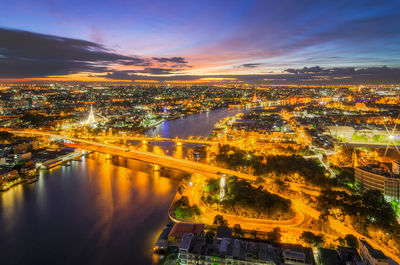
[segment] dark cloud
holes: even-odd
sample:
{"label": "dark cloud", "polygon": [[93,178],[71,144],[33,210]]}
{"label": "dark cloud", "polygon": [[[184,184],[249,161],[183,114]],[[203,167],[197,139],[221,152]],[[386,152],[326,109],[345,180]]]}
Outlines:
{"label": "dark cloud", "polygon": [[285,71],[289,73],[298,74],[307,74],[320,73],[325,72],[321,67],[317,66],[313,67],[309,67],[311,68],[305,67],[301,69],[286,69]]}
{"label": "dark cloud", "polygon": [[145,68],[144,70],[138,71],[136,72],[141,73],[155,75],[161,75],[170,74],[176,70],[165,68]]}
{"label": "dark cloud", "polygon": [[260,63],[246,63],[248,64],[243,64],[238,67],[242,68],[255,68],[261,65]]}
{"label": "dark cloud", "polygon": [[[251,83],[311,83],[315,84],[340,83],[400,83],[400,68],[390,67],[338,67],[326,68],[318,66],[286,69],[281,75],[272,73],[266,74],[238,75],[205,75],[201,76],[180,74],[181,71],[190,67],[183,57],[162,57],[144,58],[133,56],[127,56],[116,53],[99,44],[88,41],[33,33],[31,32],[0,28],[0,78],[37,78],[55,75],[63,75],[84,72],[95,74],[107,73],[101,76],[115,80],[135,80],[152,79],[161,81],[182,80],[188,81],[203,78],[233,78],[239,81]],[[111,69],[114,65],[137,66],[138,70],[129,70],[119,71]],[[247,63],[239,66],[246,68],[255,68],[261,65],[257,63]]]}
{"label": "dark cloud", "polygon": [[[120,64],[130,66],[140,66],[147,67],[144,72],[158,74],[170,72],[170,69],[151,68],[152,63],[148,59],[132,56],[126,56],[115,53],[96,43],[88,41],[61,37],[16,30],[0,28],[0,78],[36,78],[57,75],[63,75],[84,72],[88,72],[99,73],[108,71],[108,66],[115,64]],[[183,58],[179,57],[168,58],[173,61],[182,62]]]}
{"label": "dark cloud", "polygon": [[168,58],[164,57],[153,57],[153,60],[163,63],[168,63],[183,64],[187,64],[187,61],[182,57],[172,57]]}
{"label": "dark cloud", "polygon": [[[190,81],[202,78],[228,78],[248,83],[292,84],[346,84],[385,83],[400,83],[400,68],[378,67],[370,67],[362,68],[346,67],[324,68],[317,66],[313,67],[306,67],[298,69],[286,69],[287,73],[279,74],[260,74],[238,75],[204,75],[200,76],[194,75],[180,75],[174,74],[170,68],[170,76],[150,76],[136,75],[145,73],[147,70],[137,71],[115,71],[106,75],[109,79],[140,80],[149,79],[168,82],[174,80]],[[147,73],[155,72],[155,74],[163,74],[168,72],[164,69],[160,72],[148,69]]]}

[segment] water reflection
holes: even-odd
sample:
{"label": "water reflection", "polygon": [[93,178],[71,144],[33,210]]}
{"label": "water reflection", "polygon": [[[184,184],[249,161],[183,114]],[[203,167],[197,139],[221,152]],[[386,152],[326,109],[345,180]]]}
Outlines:
{"label": "water reflection", "polygon": [[148,130],[145,134],[149,136],[153,136],[160,135],[161,137],[172,138],[178,137],[181,138],[187,138],[190,136],[208,136],[212,132],[215,123],[224,118],[228,116],[232,116],[240,112],[246,111],[243,109],[224,109],[220,110],[213,110],[211,115],[209,112],[204,112],[173,120],[165,122],[152,129]]}
{"label": "water reflection", "polygon": [[94,153],[80,162],[73,161],[70,166],[59,166],[48,172],[43,172],[39,181],[34,184],[26,184],[13,187],[9,191],[0,193],[1,202],[0,223],[0,242],[8,242],[0,247],[0,253],[4,258],[6,253],[10,264],[149,264],[153,263],[152,248],[155,238],[150,236],[159,233],[168,220],[167,212],[182,173],[175,170],[167,170],[153,171],[152,166],[136,161],[117,157],[110,158],[103,154]]}
{"label": "water reflection", "polygon": [[[183,172],[165,168],[154,171],[151,165],[132,160],[94,153],[78,161],[72,161],[69,166],[61,166],[42,173],[37,183],[20,185],[0,194],[0,256],[3,257],[1,263],[14,264],[82,264],[86,265],[93,264],[99,265],[106,264],[151,264],[157,261],[157,256],[152,255],[152,247],[156,240],[157,236],[168,221],[167,212]],[[173,138],[177,137],[184,138],[191,136],[206,136],[212,131],[214,123],[227,116],[235,114],[242,110],[218,110],[210,114],[204,113],[187,117],[183,119],[169,121],[146,134]],[[132,143],[132,148],[170,155],[180,158],[185,158],[191,145],[177,146],[173,143]]]}

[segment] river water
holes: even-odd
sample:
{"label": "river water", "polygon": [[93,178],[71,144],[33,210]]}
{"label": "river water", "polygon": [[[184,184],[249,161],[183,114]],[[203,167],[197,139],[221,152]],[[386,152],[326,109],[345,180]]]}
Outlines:
{"label": "river water", "polygon": [[[34,184],[25,184],[16,186],[5,192],[0,193],[0,264],[28,264],[39,265],[80,264],[84,265],[97,264],[135,264],[142,265],[158,263],[158,256],[152,254],[152,247],[164,226],[168,221],[167,212],[183,173],[175,170],[168,170],[161,173],[155,172],[145,163],[117,157],[110,157],[105,154],[93,153],[79,161],[73,161],[67,166],[59,166],[41,174],[39,181]],[[146,132],[147,135],[158,135],[165,137],[207,136],[211,133],[214,124],[221,119],[239,113],[240,109],[224,109],[188,116],[184,118],[165,122],[157,127]],[[183,152],[174,151],[175,146],[162,146],[162,151],[176,155]],[[161,147],[151,146],[146,148],[156,149]]]}

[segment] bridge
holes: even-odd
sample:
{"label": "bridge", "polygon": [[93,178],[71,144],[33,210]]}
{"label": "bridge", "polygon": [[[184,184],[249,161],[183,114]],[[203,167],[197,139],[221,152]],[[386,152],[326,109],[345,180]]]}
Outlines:
{"label": "bridge", "polygon": [[205,144],[210,145],[220,143],[217,141],[213,141],[203,137],[190,137],[186,139],[174,138],[168,138],[156,136],[152,137],[148,137],[141,135],[139,136],[94,136],[94,138],[102,140],[106,140],[127,141],[136,141],[145,143],[150,142],[174,142],[180,145],[184,143],[197,144]]}
{"label": "bridge", "polygon": [[[129,149],[126,147],[109,144],[88,140],[65,136],[42,131],[28,130],[6,130],[11,133],[27,135],[48,137],[65,140],[78,143],[80,148],[96,151],[133,159],[153,164],[155,163],[159,165],[193,173],[198,173],[206,176],[215,177],[220,177],[220,174],[225,174],[253,181],[257,179],[254,176],[218,167],[197,162],[180,159],[165,155],[161,155],[150,152],[141,151],[134,149]],[[365,237],[350,227],[346,226],[336,219],[330,218],[331,221],[336,232],[342,235],[349,234],[353,234],[359,238],[363,238]],[[313,212],[315,216],[319,215],[319,212],[299,201],[295,200],[294,205],[295,209],[300,212],[309,214]],[[399,263],[400,259],[375,241],[365,238],[366,241],[375,248],[380,249],[387,255]],[[289,230],[305,231],[305,229],[298,227],[291,227],[283,226],[281,228]],[[262,222],[256,222],[254,225],[257,229],[262,227]],[[299,185],[293,185],[292,182],[291,189],[295,186],[304,191]],[[269,224],[265,224],[269,230],[272,226]],[[275,224],[273,227],[281,226]],[[326,235],[331,237],[331,235]]]}
{"label": "bridge", "polygon": [[[62,135],[54,134],[49,132],[32,130],[8,130],[10,133],[36,136],[40,136],[58,139],[61,139],[77,143],[79,147],[90,150],[133,159],[152,164],[157,164],[161,166],[177,169],[193,173],[197,173],[213,177],[218,177],[222,174],[231,175],[236,177],[253,181],[257,179],[254,176],[247,174],[202,163],[176,158],[166,155],[162,155],[126,147],[105,143],[71,137]],[[122,136],[121,139],[125,139]]]}
{"label": "bridge", "polygon": [[[136,135],[132,136],[129,135],[125,136],[91,136],[91,138],[100,140],[101,141],[135,141],[144,143],[153,142],[172,142],[178,144],[176,145],[181,145],[187,143],[191,144],[214,145],[220,144],[227,145],[236,146],[240,146],[241,140],[225,140],[227,139],[221,141],[211,140],[205,137],[195,137],[191,136],[191,137],[185,139],[177,138],[168,138],[156,136],[151,137],[140,135]],[[278,145],[281,147],[290,147],[297,148],[298,144],[294,143],[268,142],[258,142],[259,146],[263,146],[267,145],[272,148],[276,147]]]}

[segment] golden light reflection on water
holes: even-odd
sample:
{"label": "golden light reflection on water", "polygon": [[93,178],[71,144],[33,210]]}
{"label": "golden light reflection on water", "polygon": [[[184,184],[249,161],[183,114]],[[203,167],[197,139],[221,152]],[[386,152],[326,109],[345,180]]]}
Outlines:
{"label": "golden light reflection on water", "polygon": [[[90,235],[94,235],[99,234],[102,242],[106,242],[109,238],[111,233],[111,227],[114,211],[114,200],[113,193],[111,187],[111,181],[110,177],[112,173],[113,169],[111,162],[105,154],[96,154],[98,161],[89,159],[87,162],[87,167],[88,175],[91,181],[96,192],[95,194],[96,198],[94,207],[101,213],[98,217],[97,222],[92,227],[90,232],[89,230]],[[97,179],[92,179],[94,177]]]}
{"label": "golden light reflection on water", "polygon": [[[152,249],[156,239],[168,220],[167,212],[176,190],[182,172],[164,168],[154,169],[152,165],[134,160],[98,153],[92,153],[87,158],[82,158],[80,162],[72,161],[70,166],[58,166],[48,171],[41,172],[39,181],[34,184],[27,184],[15,186],[8,191],[0,194],[1,201],[0,218],[4,225],[1,231],[6,232],[11,239],[21,228],[21,219],[27,220],[26,216],[34,212],[35,225],[26,229],[34,232],[36,224],[64,225],[71,226],[72,231],[76,231],[72,237],[79,238],[76,248],[93,253],[93,245],[97,248],[102,248],[117,244],[121,245],[121,252],[125,251],[131,252],[133,247],[140,245],[136,255],[142,259],[142,255],[155,263],[159,261],[159,256],[152,253]],[[162,148],[154,148],[156,152],[160,153],[164,152]],[[56,232],[62,236],[66,232],[61,230]],[[104,255],[108,257],[110,251],[105,251]],[[58,219],[53,216],[63,217]],[[134,245],[129,244],[134,241]]]}
{"label": "golden light reflection on water", "polygon": [[153,153],[160,155],[164,155],[164,150],[159,146],[153,146]]}
{"label": "golden light reflection on water", "polygon": [[143,143],[139,146],[139,150],[147,152],[148,150],[149,152],[149,145],[147,143]]}
{"label": "golden light reflection on water", "polygon": [[11,187],[8,191],[2,192],[0,193],[1,199],[1,209],[2,207],[1,213],[4,219],[4,224],[12,226],[14,217],[19,214],[18,211],[22,210],[23,198],[24,194],[22,185],[16,185],[18,186]]}
{"label": "golden light reflection on water", "polygon": [[168,193],[171,189],[171,182],[170,180],[163,177],[160,177],[160,173],[159,171],[155,171],[154,174],[154,183],[153,181],[154,189],[155,193],[159,195],[163,195]]}
{"label": "golden light reflection on water", "polygon": [[173,155],[173,157],[181,159],[183,158],[183,147],[181,145],[177,145],[175,151]]}

